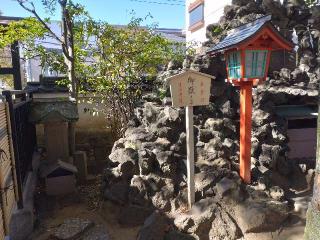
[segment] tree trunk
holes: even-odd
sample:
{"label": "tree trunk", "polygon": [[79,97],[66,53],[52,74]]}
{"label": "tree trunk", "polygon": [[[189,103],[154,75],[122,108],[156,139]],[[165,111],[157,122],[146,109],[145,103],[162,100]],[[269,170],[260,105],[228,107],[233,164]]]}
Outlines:
{"label": "tree trunk", "polygon": [[[313,195],[311,202],[309,204],[306,219],[306,224],[304,238],[307,240],[311,240],[320,239],[320,114],[320,107],[318,112],[317,131],[317,144],[316,163],[315,176],[314,180]],[[318,106],[319,107],[320,105],[320,97],[319,95]]]}
{"label": "tree trunk", "polygon": [[78,93],[78,86],[75,71],[75,67],[74,46],[73,25],[72,19],[71,19],[69,11],[67,8],[67,1],[65,0],[61,0],[60,2],[62,13],[62,24],[63,40],[65,49],[64,54],[65,63],[67,67],[67,75],[71,85],[71,96],[77,100],[78,96],[77,91]]}

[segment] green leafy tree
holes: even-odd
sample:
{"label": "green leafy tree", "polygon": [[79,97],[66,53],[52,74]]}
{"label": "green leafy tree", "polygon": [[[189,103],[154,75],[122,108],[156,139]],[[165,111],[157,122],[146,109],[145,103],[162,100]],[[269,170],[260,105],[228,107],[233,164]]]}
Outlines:
{"label": "green leafy tree", "polygon": [[[11,51],[10,47],[5,47],[7,48],[0,49],[0,67],[10,67],[12,66],[11,59]],[[10,88],[10,89],[13,88],[13,79],[12,75],[0,75],[0,80],[4,83],[5,87]]]}
{"label": "green leafy tree", "polygon": [[[41,63],[41,67],[49,66],[56,70],[64,72],[68,75],[67,83],[71,85],[71,95],[77,99],[79,86],[79,78],[76,74],[77,55],[75,43],[75,25],[81,25],[84,21],[89,22],[90,18],[82,5],[73,3],[71,0],[42,0],[43,5],[47,12],[54,13],[58,7],[61,9],[61,22],[62,34],[58,35],[51,27],[52,20],[49,18],[42,18],[38,13],[32,1],[28,0],[16,0],[21,7],[33,15],[34,16],[20,21],[10,23],[7,27],[0,27],[0,48],[8,45],[15,41],[21,42],[25,49],[24,53],[26,58],[40,57]],[[63,53],[62,55],[54,51],[49,51],[36,41],[46,38],[50,38],[55,40],[61,47]],[[78,42],[77,44],[82,44],[82,42]]]}
{"label": "green leafy tree", "polygon": [[320,2],[317,0],[304,0],[307,6],[311,7],[316,5],[316,4]]}
{"label": "green leafy tree", "polygon": [[151,85],[153,80],[158,71],[160,66],[166,65],[171,60],[182,61],[185,53],[185,46],[168,40],[157,34],[155,26],[142,27],[143,18],[134,18],[126,27],[116,28],[108,24],[101,22],[95,24],[92,38],[96,39],[94,46],[92,50],[93,58],[97,60],[90,66],[95,76],[88,79],[89,86],[93,87],[98,95],[103,96],[103,102],[106,103],[106,113],[110,129],[114,132],[113,136],[120,137],[123,133],[129,120],[133,114],[136,102],[140,100],[144,86],[149,83]]}
{"label": "green leafy tree", "polygon": [[[114,132],[115,137],[121,136],[129,120],[132,116],[135,104],[140,99],[145,82],[149,82],[154,79],[160,66],[166,65],[170,60],[183,61],[185,53],[185,45],[169,41],[158,34],[154,25],[142,27],[143,19],[135,18],[126,26],[119,28],[114,27],[104,22],[94,22],[82,6],[74,4],[70,1],[54,0],[43,0],[44,5],[48,11],[54,12],[59,5],[62,10],[62,18],[63,32],[62,36],[57,36],[50,27],[51,19],[41,19],[37,13],[32,2],[28,0],[17,0],[23,8],[32,13],[35,17],[12,23],[5,27],[0,27],[0,48],[6,46],[14,41],[21,41],[25,47],[25,54],[27,58],[40,57],[42,66],[49,66],[55,70],[68,73],[68,78],[66,82],[71,84],[73,94],[77,99],[78,93],[94,93],[102,98],[106,106],[103,112],[107,115],[109,126]],[[48,37],[55,39],[61,46],[63,53],[62,55],[56,52],[50,51],[37,43],[36,39],[40,40]]]}

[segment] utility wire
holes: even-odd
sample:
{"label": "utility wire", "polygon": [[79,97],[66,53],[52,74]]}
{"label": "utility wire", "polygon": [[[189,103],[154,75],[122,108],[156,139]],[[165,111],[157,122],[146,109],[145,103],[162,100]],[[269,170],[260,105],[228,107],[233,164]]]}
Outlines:
{"label": "utility wire", "polygon": [[[162,2],[153,1],[139,0],[129,0],[132,2],[137,2],[151,4],[167,5],[172,6],[184,6],[186,5],[178,3]],[[177,1],[171,1],[174,2],[179,2]],[[170,0],[166,0],[168,1]]]}
{"label": "utility wire", "polygon": [[178,0],[166,0],[164,1],[171,2],[177,2],[184,3],[186,1]]}

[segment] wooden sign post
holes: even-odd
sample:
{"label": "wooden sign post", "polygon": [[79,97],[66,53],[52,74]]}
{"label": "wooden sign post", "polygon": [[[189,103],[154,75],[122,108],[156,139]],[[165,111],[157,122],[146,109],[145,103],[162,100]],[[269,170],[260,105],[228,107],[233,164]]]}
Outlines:
{"label": "wooden sign post", "polygon": [[210,75],[205,74],[195,71],[191,70],[187,70],[177,75],[175,75],[167,79],[169,82],[172,100],[172,107],[185,107],[186,111],[186,122],[187,154],[187,173],[188,195],[188,203],[190,209],[195,201],[195,192],[194,169],[194,140],[193,117],[193,106],[197,106],[208,105],[210,96],[211,80],[215,78]]}
{"label": "wooden sign post", "polygon": [[193,119],[193,106],[187,106],[186,109],[186,134],[187,154],[187,176],[188,196],[188,203],[190,209],[195,201],[195,192],[194,171],[194,140]]}

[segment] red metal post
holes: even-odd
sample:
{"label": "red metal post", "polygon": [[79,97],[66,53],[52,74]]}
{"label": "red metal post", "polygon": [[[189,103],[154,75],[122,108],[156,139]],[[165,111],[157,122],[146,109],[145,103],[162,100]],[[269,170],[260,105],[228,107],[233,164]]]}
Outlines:
{"label": "red metal post", "polygon": [[245,183],[250,183],[251,179],[251,139],[252,117],[252,90],[253,84],[251,80],[247,82],[241,82],[240,89],[240,176]]}

